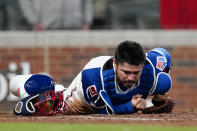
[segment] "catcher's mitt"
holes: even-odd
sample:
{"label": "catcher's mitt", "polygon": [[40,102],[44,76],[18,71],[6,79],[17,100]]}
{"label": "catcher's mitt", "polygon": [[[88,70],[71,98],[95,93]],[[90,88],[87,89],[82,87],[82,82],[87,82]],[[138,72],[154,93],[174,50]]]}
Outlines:
{"label": "catcher's mitt", "polygon": [[154,106],[149,107],[144,109],[142,112],[142,113],[149,114],[164,113],[171,113],[175,104],[174,100],[173,100],[169,97],[165,95],[155,95],[152,100],[152,102]]}

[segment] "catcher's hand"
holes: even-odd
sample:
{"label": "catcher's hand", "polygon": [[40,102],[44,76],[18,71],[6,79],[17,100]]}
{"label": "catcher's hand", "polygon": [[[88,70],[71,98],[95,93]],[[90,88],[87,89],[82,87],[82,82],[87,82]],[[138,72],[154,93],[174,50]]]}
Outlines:
{"label": "catcher's hand", "polygon": [[144,110],[141,112],[146,114],[165,113],[171,113],[175,104],[174,100],[173,100],[169,97],[165,95],[155,95],[152,100],[152,102],[154,106],[149,107],[144,109]]}

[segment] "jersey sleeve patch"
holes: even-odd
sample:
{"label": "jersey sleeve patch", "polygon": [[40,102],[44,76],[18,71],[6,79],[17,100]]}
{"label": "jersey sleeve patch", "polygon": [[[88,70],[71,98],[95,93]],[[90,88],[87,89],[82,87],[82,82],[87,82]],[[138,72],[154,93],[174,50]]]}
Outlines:
{"label": "jersey sleeve patch", "polygon": [[100,97],[100,96],[95,85],[92,85],[88,87],[86,91],[87,96],[90,101],[90,104],[95,108],[99,108],[97,109],[101,108],[104,108],[105,104]]}
{"label": "jersey sleeve patch", "polygon": [[164,69],[167,65],[167,60],[162,56],[158,56],[157,59],[156,68],[162,71],[164,70]]}
{"label": "jersey sleeve patch", "polygon": [[97,89],[96,89],[95,85],[92,85],[87,88],[87,89],[89,93],[88,93],[92,99],[95,95],[98,95]]}

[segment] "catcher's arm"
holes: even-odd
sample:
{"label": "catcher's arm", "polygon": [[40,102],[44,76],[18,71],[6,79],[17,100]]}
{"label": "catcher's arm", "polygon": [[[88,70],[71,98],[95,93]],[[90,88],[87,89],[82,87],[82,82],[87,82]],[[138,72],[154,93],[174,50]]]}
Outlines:
{"label": "catcher's arm", "polygon": [[152,100],[153,106],[145,108],[142,112],[143,113],[148,114],[163,113],[171,113],[175,105],[174,99],[173,101],[169,96],[163,95],[155,95]]}

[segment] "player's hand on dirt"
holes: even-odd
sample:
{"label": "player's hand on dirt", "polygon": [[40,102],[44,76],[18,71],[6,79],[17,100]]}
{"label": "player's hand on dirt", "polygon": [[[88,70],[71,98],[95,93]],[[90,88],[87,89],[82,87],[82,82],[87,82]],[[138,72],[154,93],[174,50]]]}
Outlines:
{"label": "player's hand on dirt", "polygon": [[146,107],[146,103],[145,99],[141,98],[141,95],[138,95],[138,94],[134,96],[133,97],[131,101],[131,103],[133,107],[134,108],[138,110],[144,110]]}

